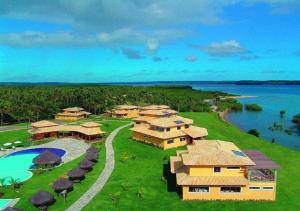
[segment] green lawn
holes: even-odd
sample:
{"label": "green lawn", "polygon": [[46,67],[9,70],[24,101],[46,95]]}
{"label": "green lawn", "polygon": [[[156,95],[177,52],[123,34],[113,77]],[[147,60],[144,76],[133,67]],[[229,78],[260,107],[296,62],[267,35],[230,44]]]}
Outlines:
{"label": "green lawn", "polygon": [[[186,202],[181,200],[175,190],[174,179],[167,171],[168,184],[160,180],[164,174],[164,170],[169,169],[169,167],[164,159],[167,156],[176,154],[174,149],[164,151],[160,149],[140,143],[131,140],[131,132],[127,129],[121,131],[116,138],[114,142],[114,146],[116,154],[116,165],[112,175],[105,187],[91,202],[84,210],[90,211],[91,210],[187,210],[191,209],[198,210],[296,210],[300,208],[300,170],[299,166],[300,160],[300,153],[262,140],[241,131],[237,128],[225,122],[219,120],[216,114],[210,113],[182,113],[183,116],[194,119],[195,125],[202,126],[208,128],[209,134],[209,139],[217,139],[234,142],[242,149],[259,149],[283,167],[278,173],[277,201],[273,202],[240,202],[224,201],[202,202],[198,201]],[[125,162],[121,162],[120,158],[129,157]],[[134,154],[136,159],[131,158]],[[139,192],[142,197],[137,196]]]}
{"label": "green lawn", "polygon": [[[54,170],[40,174],[35,173],[33,177],[29,180],[25,182],[18,193],[14,191],[11,187],[4,188],[0,187],[0,192],[4,192],[5,194],[4,198],[21,198],[21,199],[16,206],[18,208],[22,208],[25,210],[36,210],[29,202],[30,197],[35,193],[40,190],[45,190],[54,193],[51,187],[51,185],[54,181],[60,177],[65,176],[69,170],[73,168],[82,160],[84,156],[79,158],[54,169]],[[56,197],[57,200],[55,204],[48,209],[51,210],[64,210],[79,198],[93,184],[100,174],[105,164],[105,151],[104,142],[96,143],[95,146],[101,148],[99,155],[99,162],[95,165],[93,170],[86,175],[86,179],[80,184],[76,184],[73,191],[68,195],[67,201],[65,204],[62,197]],[[13,139],[23,138],[27,131],[21,130],[17,131],[6,132],[0,133],[0,140],[5,140],[6,138]],[[102,129],[108,134],[118,127],[127,123],[123,122],[114,121],[112,122],[108,122],[102,125]]]}

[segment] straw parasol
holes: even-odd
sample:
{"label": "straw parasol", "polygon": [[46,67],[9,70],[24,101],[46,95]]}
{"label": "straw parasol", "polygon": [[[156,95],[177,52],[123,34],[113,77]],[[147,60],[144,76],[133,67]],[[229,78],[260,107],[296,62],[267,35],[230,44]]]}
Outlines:
{"label": "straw parasol", "polygon": [[68,177],[72,180],[82,180],[84,178],[85,172],[83,169],[76,167],[78,168],[75,168],[69,171],[67,175],[68,175]]}
{"label": "straw parasol", "polygon": [[46,150],[34,158],[32,162],[36,165],[40,166],[41,165],[55,165],[61,163],[61,157],[60,157],[57,155],[53,153],[48,151],[49,150]]}
{"label": "straw parasol", "polygon": [[96,153],[100,152],[99,151],[96,147],[92,146],[90,148],[85,151],[88,153],[92,153],[90,152]]}
{"label": "straw parasol", "polygon": [[67,191],[71,191],[73,187],[73,182],[65,178],[61,178],[57,180],[53,183],[53,185],[52,186],[55,191],[60,193],[61,192],[65,190]]}
{"label": "straw parasol", "polygon": [[30,202],[35,206],[41,210],[47,210],[47,207],[52,204],[53,204],[55,200],[53,195],[50,193],[45,191],[41,191],[39,192],[38,192],[34,195],[31,197]]}
{"label": "straw parasol", "polygon": [[84,170],[91,170],[94,164],[94,163],[90,161],[85,159],[86,160],[81,161],[79,165],[80,168]]}
{"label": "straw parasol", "polygon": [[85,158],[85,159],[93,162],[97,162],[98,158],[98,155],[93,153],[89,153],[91,154],[87,154]]}

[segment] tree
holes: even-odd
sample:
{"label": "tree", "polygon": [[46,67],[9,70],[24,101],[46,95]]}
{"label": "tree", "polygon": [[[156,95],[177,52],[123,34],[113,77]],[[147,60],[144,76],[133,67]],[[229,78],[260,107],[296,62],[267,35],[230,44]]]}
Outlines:
{"label": "tree", "polygon": [[259,137],[260,136],[260,132],[256,129],[252,129],[248,131],[248,134],[255,135],[253,136]]}
{"label": "tree", "polygon": [[1,99],[0,104],[0,125],[2,126],[4,122],[4,114],[7,114],[9,112],[10,108],[10,103],[7,101]]}
{"label": "tree", "polygon": [[286,112],[285,110],[281,110],[280,113],[280,117],[283,118]]}

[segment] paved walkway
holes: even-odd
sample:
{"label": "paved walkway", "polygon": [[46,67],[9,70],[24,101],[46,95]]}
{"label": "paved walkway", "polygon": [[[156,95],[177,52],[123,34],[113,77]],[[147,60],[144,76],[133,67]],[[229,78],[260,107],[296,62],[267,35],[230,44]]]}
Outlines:
{"label": "paved walkway", "polygon": [[131,123],[124,126],[122,126],[114,130],[107,138],[105,143],[106,151],[106,161],[105,166],[95,183],[91,186],[89,190],[77,200],[74,204],[69,207],[66,211],[77,211],[81,210],[95,197],[98,192],[100,192],[109,178],[113,171],[115,163],[114,152],[114,151],[112,143],[115,137],[118,133],[118,132],[124,128],[129,126],[133,124]]}

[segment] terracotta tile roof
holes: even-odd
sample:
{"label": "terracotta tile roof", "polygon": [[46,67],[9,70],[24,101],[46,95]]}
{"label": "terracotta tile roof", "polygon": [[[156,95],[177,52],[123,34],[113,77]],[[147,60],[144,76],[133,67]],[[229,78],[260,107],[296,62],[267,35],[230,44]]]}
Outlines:
{"label": "terracotta tile roof", "polygon": [[83,108],[79,107],[70,107],[72,108],[67,108],[63,109],[63,111],[72,112],[79,112],[85,110]]}
{"label": "terracotta tile roof", "polygon": [[138,106],[130,105],[120,105],[116,106],[116,109],[128,110],[139,109],[139,107]]}
{"label": "terracotta tile roof", "polygon": [[[54,132],[78,132],[87,135],[94,135],[103,134],[104,132],[100,129],[99,125],[96,127],[85,127],[81,125],[57,125],[57,124],[54,126],[45,127],[39,128],[34,128],[28,131],[31,134],[36,134]],[[89,125],[91,123],[84,123]]]}
{"label": "terracotta tile roof", "polygon": [[147,122],[155,118],[156,117],[144,116],[140,116],[138,117],[133,119],[133,121],[138,122]]}
{"label": "terracotta tile roof", "polygon": [[144,115],[162,116],[174,115],[178,113],[177,111],[169,109],[163,109],[161,110],[144,110],[140,112],[139,113],[139,114]]}
{"label": "terracotta tile roof", "polygon": [[32,127],[36,128],[49,127],[53,126],[57,126],[58,124],[45,120],[41,120],[43,121],[37,121],[39,122],[32,123]]}
{"label": "terracotta tile roof", "polygon": [[148,126],[140,125],[141,126],[136,126],[130,129],[130,130],[144,134],[149,136],[156,137],[160,139],[166,140],[167,139],[175,138],[177,137],[186,136],[186,134],[181,130],[166,132],[162,132],[149,129],[149,127]]}
{"label": "terracotta tile roof", "polygon": [[80,125],[87,128],[95,127],[99,127],[101,124],[94,122],[87,122]]}
{"label": "terracotta tile roof", "polygon": [[188,150],[188,154],[183,154],[181,155],[184,165],[219,165],[224,166],[228,165],[239,166],[252,166],[256,164],[247,156],[235,145],[231,142],[217,141],[199,140],[201,141],[196,141],[196,144],[187,146]]}
{"label": "terracotta tile roof", "polygon": [[193,120],[186,118],[185,118],[178,116],[171,116],[173,117],[168,117],[160,118],[149,121],[149,124],[156,126],[165,128],[172,127],[180,126],[184,125],[188,125],[193,124]]}
{"label": "terracotta tile roof", "polygon": [[202,128],[194,126],[189,126],[189,128],[186,128],[182,129],[185,134],[186,132],[186,134],[194,139],[197,138],[208,136],[208,132],[206,128]]}
{"label": "terracotta tile roof", "polygon": [[170,107],[166,105],[150,105],[142,107],[141,106],[141,110],[157,110],[166,109],[170,109]]}

